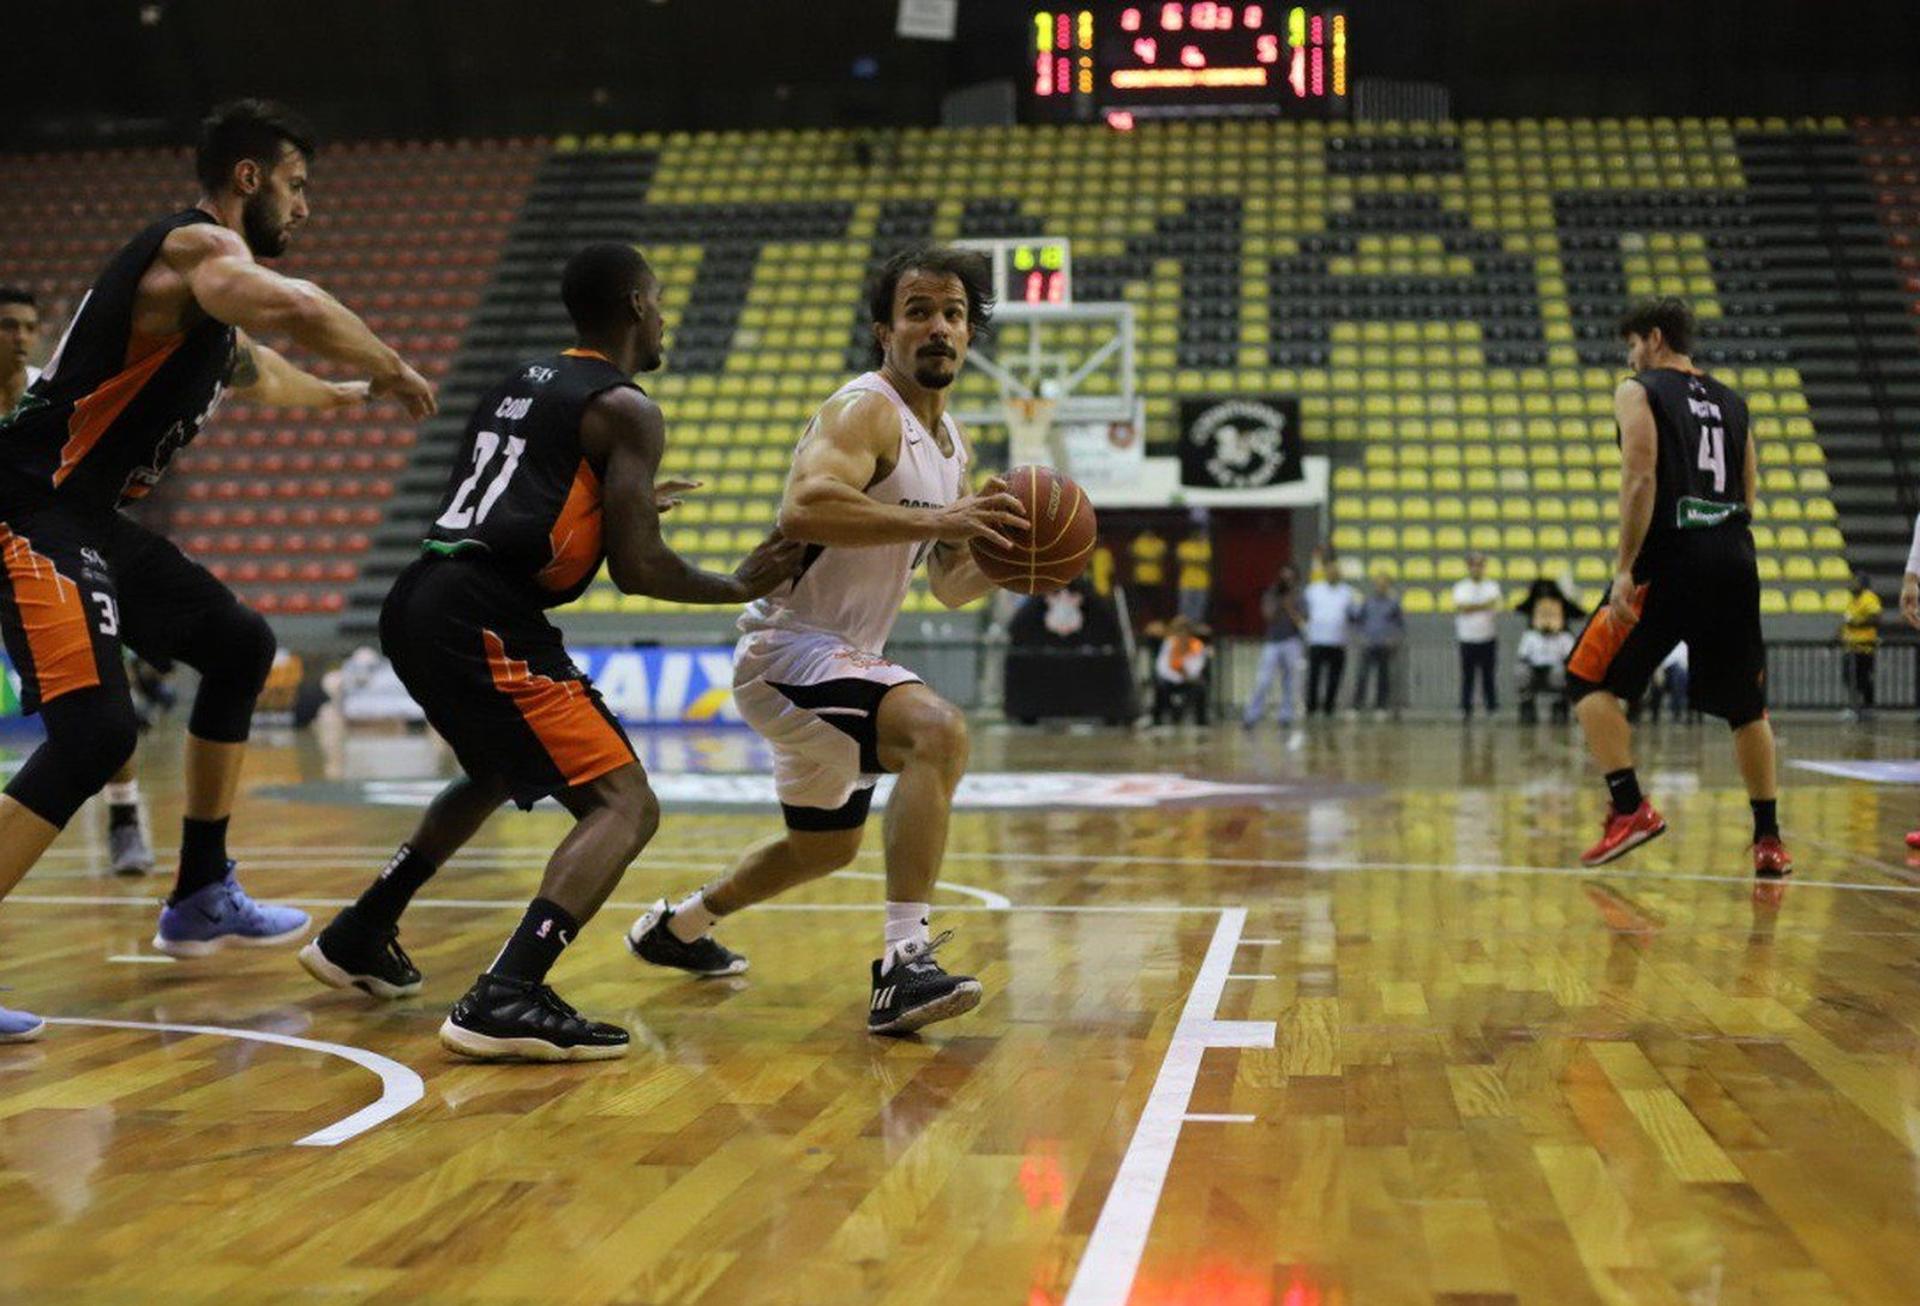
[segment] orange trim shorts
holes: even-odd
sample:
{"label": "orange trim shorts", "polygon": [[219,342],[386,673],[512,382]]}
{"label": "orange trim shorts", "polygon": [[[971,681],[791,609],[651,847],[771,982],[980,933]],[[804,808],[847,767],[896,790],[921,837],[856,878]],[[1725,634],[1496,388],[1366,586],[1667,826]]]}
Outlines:
{"label": "orange trim shorts", "polygon": [[516,804],[529,809],[537,800],[590,782],[636,760],[630,741],[589,679],[574,666],[557,629],[546,619],[536,587],[480,561],[426,556],[402,571],[383,607],[380,626],[382,647],[404,685],[471,777],[502,779]]}
{"label": "orange trim shorts", "polygon": [[1646,577],[1636,624],[1622,627],[1604,599],[1588,620],[1566,663],[1568,691],[1575,700],[1602,689],[1630,702],[1640,699],[1656,671],[1679,642],[1688,644],[1689,703],[1737,728],[1764,716],[1766,653],[1760,618],[1760,589],[1750,533],[1743,524],[1666,537],[1642,551]]}

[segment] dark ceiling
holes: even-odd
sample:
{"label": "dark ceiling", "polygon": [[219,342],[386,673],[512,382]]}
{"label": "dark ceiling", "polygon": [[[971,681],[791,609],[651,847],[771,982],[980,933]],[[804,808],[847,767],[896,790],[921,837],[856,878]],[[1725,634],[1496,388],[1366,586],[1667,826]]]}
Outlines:
{"label": "dark ceiling", "polygon": [[[141,0],[6,0],[3,25],[11,102],[0,122],[0,146],[181,138],[207,103],[239,93],[278,95],[307,111],[329,136],[400,136],[935,122],[945,92],[1016,71],[1031,5],[1000,0],[960,0],[960,38],[950,45],[895,37],[896,0]],[[1460,116],[1694,113],[1920,112],[1920,0],[1348,0],[1356,75],[1445,83]]]}

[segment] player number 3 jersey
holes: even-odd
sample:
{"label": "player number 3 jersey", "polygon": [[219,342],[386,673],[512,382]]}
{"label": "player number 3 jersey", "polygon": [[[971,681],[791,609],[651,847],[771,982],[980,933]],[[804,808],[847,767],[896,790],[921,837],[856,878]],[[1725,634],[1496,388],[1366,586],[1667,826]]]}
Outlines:
{"label": "player number 3 jersey", "polygon": [[205,316],[183,330],[165,336],[145,336],[133,330],[133,312],[141,281],[173,230],[216,220],[202,210],[188,209],[149,225],[116,253],[89,290],[45,369],[11,413],[0,416],[0,466],[67,501],[105,510],[146,496],[175,454],[196,436],[222,395],[234,348],[234,328]]}
{"label": "player number 3 jersey", "polygon": [[604,560],[601,471],[585,456],[578,432],[587,405],[602,392],[634,383],[601,353],[572,349],[523,365],[481,399],[470,421],[425,546],[429,551],[477,558],[533,582],[547,608],[569,602],[585,590]]}

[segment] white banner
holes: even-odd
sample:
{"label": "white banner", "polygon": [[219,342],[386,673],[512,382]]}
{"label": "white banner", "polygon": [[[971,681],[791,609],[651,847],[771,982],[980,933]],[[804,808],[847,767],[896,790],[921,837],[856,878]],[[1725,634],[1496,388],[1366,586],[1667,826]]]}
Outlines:
{"label": "white banner", "polygon": [[958,0],[900,0],[896,31],[900,37],[946,41],[955,39],[958,5]]}

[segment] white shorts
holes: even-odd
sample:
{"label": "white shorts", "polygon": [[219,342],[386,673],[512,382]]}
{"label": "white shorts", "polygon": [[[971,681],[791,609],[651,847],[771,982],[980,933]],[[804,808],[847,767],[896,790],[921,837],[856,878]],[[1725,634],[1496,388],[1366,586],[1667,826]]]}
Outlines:
{"label": "white shorts", "polygon": [[735,647],[733,688],[735,703],[743,719],[773,747],[775,785],[789,828],[822,831],[857,828],[865,822],[875,779],[883,770],[878,757],[877,716],[882,697],[896,685],[923,683],[917,674],[880,656],[853,647],[833,635],[787,631],[762,631],[744,636]]}

